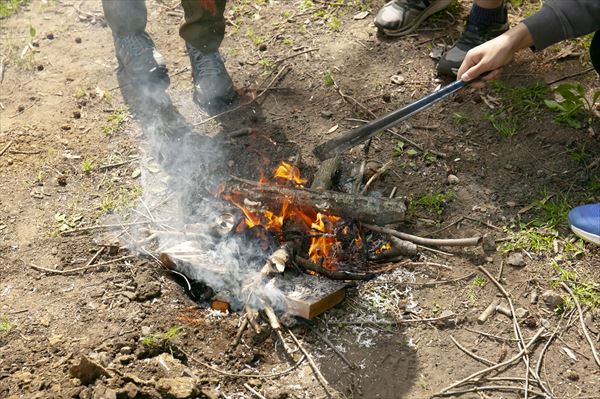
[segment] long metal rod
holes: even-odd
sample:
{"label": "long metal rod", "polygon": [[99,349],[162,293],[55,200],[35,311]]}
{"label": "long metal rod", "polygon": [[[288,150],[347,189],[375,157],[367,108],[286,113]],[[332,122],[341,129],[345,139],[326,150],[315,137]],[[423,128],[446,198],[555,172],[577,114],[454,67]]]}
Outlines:
{"label": "long metal rod", "polygon": [[314,149],[315,155],[321,160],[329,159],[347,150],[352,148],[365,141],[382,131],[396,125],[402,121],[419,112],[429,107],[451,94],[466,86],[466,81],[458,80],[418,100],[388,114],[355,129],[349,131],[338,137],[332,139],[321,144]]}

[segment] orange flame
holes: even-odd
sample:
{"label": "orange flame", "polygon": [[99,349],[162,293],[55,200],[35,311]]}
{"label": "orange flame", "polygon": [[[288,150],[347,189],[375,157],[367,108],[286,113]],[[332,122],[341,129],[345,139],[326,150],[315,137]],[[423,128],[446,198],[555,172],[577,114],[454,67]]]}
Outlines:
{"label": "orange flame", "polygon": [[375,254],[379,254],[388,251],[392,248],[390,243],[386,243],[384,244],[375,250]]}
{"label": "orange flame", "polygon": [[299,169],[295,166],[287,162],[282,161],[274,173],[274,178],[279,178],[285,180],[294,182],[297,186],[302,186],[307,183],[307,180],[301,177]]}
{"label": "orange flame", "polygon": [[338,241],[335,235],[335,224],[342,218],[334,216],[329,216],[317,213],[316,219],[311,225],[311,229],[323,234],[311,239],[311,244],[308,253],[310,260],[318,264],[322,263],[325,268],[335,269],[334,263],[335,251],[337,247]]}

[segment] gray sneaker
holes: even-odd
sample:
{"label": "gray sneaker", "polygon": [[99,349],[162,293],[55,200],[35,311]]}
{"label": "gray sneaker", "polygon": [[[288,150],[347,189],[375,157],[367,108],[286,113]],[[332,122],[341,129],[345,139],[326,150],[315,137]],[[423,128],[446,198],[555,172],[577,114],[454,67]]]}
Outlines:
{"label": "gray sneaker", "polygon": [[166,89],[170,82],[163,57],[156,50],[153,41],[145,31],[139,34],[123,35],[114,36],[115,53],[119,64],[119,73],[126,78],[127,83],[141,85],[151,84],[153,88],[161,88]]}
{"label": "gray sneaker", "polygon": [[400,36],[408,34],[412,32],[427,18],[435,13],[445,9],[450,4],[452,0],[394,0],[389,2],[380,9],[375,19],[375,24],[380,31],[389,36]]}
{"label": "gray sneaker", "polygon": [[225,67],[223,59],[218,51],[207,53],[198,50],[188,43],[185,44],[190,58],[194,83],[194,90],[193,99],[201,108],[210,114],[218,113],[232,103],[236,97],[236,93],[231,79]]}
{"label": "gray sneaker", "polygon": [[457,76],[456,75],[468,51],[475,47],[488,41],[500,35],[508,30],[509,26],[508,22],[505,23],[479,27],[471,24],[467,24],[466,28],[453,47],[444,54],[440,60],[437,67],[439,75]]}

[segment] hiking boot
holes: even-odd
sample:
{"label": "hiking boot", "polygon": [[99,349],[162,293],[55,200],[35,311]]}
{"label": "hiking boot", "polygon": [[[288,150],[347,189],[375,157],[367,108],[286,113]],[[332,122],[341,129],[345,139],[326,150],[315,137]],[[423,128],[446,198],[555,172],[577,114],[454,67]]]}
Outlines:
{"label": "hiking boot", "polygon": [[579,206],[571,210],[568,217],[571,228],[576,235],[589,242],[600,245],[600,203],[592,204]]}
{"label": "hiking boot", "polygon": [[188,43],[186,43],[187,50],[191,62],[194,86],[193,100],[204,110],[210,114],[214,114],[220,112],[230,104],[232,103],[236,96],[232,81],[225,67],[223,59],[218,51],[206,53],[198,50]]}
{"label": "hiking boot", "polygon": [[156,51],[153,41],[145,31],[139,34],[123,35],[114,35],[115,52],[119,65],[119,71],[126,79],[129,84],[144,85],[149,85],[153,88],[159,88],[166,89],[170,82],[164,60],[161,54]]}
{"label": "hiking boot", "polygon": [[437,70],[440,75],[455,76],[459,69],[468,51],[475,47],[488,41],[502,34],[508,30],[509,26],[508,22],[501,24],[495,24],[487,26],[477,26],[468,23],[465,30],[454,45],[443,55],[438,64]]}
{"label": "hiking boot", "polygon": [[433,14],[446,8],[451,2],[451,0],[393,0],[384,5],[379,11],[375,18],[375,24],[379,31],[389,36],[400,36],[408,34],[412,32],[427,18]]}

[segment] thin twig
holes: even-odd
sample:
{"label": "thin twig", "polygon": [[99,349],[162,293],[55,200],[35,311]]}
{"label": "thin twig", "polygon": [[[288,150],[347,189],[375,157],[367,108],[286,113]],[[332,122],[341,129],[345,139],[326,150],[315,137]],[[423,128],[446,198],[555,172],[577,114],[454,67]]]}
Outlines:
{"label": "thin twig", "polygon": [[579,301],[570,288],[565,282],[561,282],[561,286],[569,293],[573,300],[576,306],[578,312],[582,330],[590,346],[596,364],[600,367],[600,359],[597,352],[593,341],[590,336],[584,321],[583,314]]}
{"label": "thin twig", "polygon": [[259,399],[266,399],[265,397],[251,387],[249,384],[245,383],[244,382],[243,386],[254,395]]}
{"label": "thin twig", "polygon": [[5,145],[6,146],[1,149],[3,150],[0,150],[0,156],[1,156],[12,146],[13,142],[14,141],[10,141]]}
{"label": "thin twig", "polygon": [[316,327],[312,326],[310,326],[313,331],[317,337],[331,348],[350,369],[354,370],[357,366],[349,360],[347,358],[327,337],[320,333],[319,332]]}
{"label": "thin twig", "polygon": [[474,329],[472,329],[468,327],[464,327],[466,330],[495,340],[506,341],[518,341],[517,339],[513,338],[502,337],[497,335]]}
{"label": "thin twig", "polygon": [[466,354],[475,359],[487,365],[488,366],[492,366],[497,364],[485,358],[481,357],[470,351],[463,346],[451,335],[450,334],[450,338],[457,347]]}
{"label": "thin twig", "polygon": [[441,392],[433,395],[432,397],[441,396],[447,396],[458,395],[466,393],[474,392],[489,391],[491,390],[496,391],[521,391],[535,395],[540,396],[546,396],[543,392],[531,389],[526,389],[520,386],[500,385],[496,386],[482,386],[447,392]]}
{"label": "thin twig", "polygon": [[211,370],[219,374],[231,377],[251,378],[268,379],[273,378],[277,378],[286,375],[290,373],[294,370],[306,359],[306,355],[304,355],[293,365],[289,368],[281,372],[274,373],[270,374],[250,374],[234,373],[222,370],[215,367],[209,364],[199,360],[179,348],[179,351],[185,355],[188,358],[202,366]]}
{"label": "thin twig", "polygon": [[71,233],[74,233],[94,230],[111,229],[120,228],[130,226],[135,226],[149,224],[158,224],[167,223],[170,221],[164,220],[159,221],[154,221],[156,222],[148,221],[144,221],[119,224],[109,224],[103,225],[89,226],[77,228],[72,229],[61,232],[60,235],[67,235]]}
{"label": "thin twig", "polygon": [[526,345],[525,348],[521,349],[516,355],[509,359],[505,361],[489,367],[478,371],[465,378],[450,385],[440,391],[436,396],[446,393],[450,390],[480,376],[489,372],[511,364],[519,360],[534,342],[536,342],[539,337],[545,329],[544,327],[541,327],[532,338]]}
{"label": "thin twig", "polygon": [[589,72],[594,70],[594,67],[590,67],[582,71],[567,75],[564,76],[553,80],[549,82],[545,82],[548,84],[546,85],[551,85],[567,79],[575,77],[586,74]]}
{"label": "thin twig", "polygon": [[310,355],[300,343],[291,330],[287,329],[290,335],[300,351],[306,356],[307,360],[319,382],[322,386],[327,396],[327,397],[331,398],[332,396],[328,388],[329,384],[316,365]]}
{"label": "thin twig", "polygon": [[288,67],[287,65],[283,65],[282,67],[268,85],[255,97],[250,101],[246,103],[238,105],[238,106],[231,108],[204,120],[193,124],[193,126],[199,126],[204,124],[210,121],[218,118],[222,116],[238,110],[245,106],[248,106],[255,102],[266,93],[273,84],[278,81],[281,76],[286,70]]}
{"label": "thin twig", "polygon": [[306,50],[305,50],[277,60],[274,63],[277,65],[281,64],[283,62],[298,56],[312,52],[316,51],[320,51],[319,50],[318,48],[311,48]]}
{"label": "thin twig", "polygon": [[335,323],[341,325],[360,325],[369,324],[374,325],[393,326],[402,324],[406,324],[424,322],[430,322],[444,320],[457,316],[454,314],[450,314],[448,315],[431,318],[405,319],[398,320],[392,321],[376,321],[362,320],[343,322],[345,321]]}
{"label": "thin twig", "polygon": [[433,239],[416,236],[398,231],[393,229],[369,224],[362,224],[362,226],[372,231],[384,234],[388,234],[423,246],[478,246],[481,240],[481,237],[475,237],[456,239]]}
{"label": "thin twig", "polygon": [[103,170],[117,167],[133,162],[137,161],[141,158],[137,157],[128,160],[116,163],[104,165],[98,167],[98,170]]}
{"label": "thin twig", "polygon": [[387,171],[388,168],[393,164],[393,160],[390,160],[380,167],[369,179],[365,184],[362,190],[361,191],[361,195],[364,195],[367,191],[371,184],[383,174]]}
{"label": "thin twig", "polygon": [[473,272],[469,274],[464,276],[453,279],[447,280],[436,280],[428,282],[420,283],[414,282],[407,282],[401,284],[403,284],[411,286],[422,286],[420,287],[436,286],[442,284],[448,284],[468,279],[472,277],[477,273]]}
{"label": "thin twig", "polygon": [[30,264],[31,267],[38,270],[49,273],[60,274],[66,274],[78,272],[93,268],[99,267],[111,264],[136,257],[136,255],[127,255],[122,257],[111,260],[87,266],[84,266],[76,268],[64,270],[46,268],[44,267],[38,266],[34,264]]}

